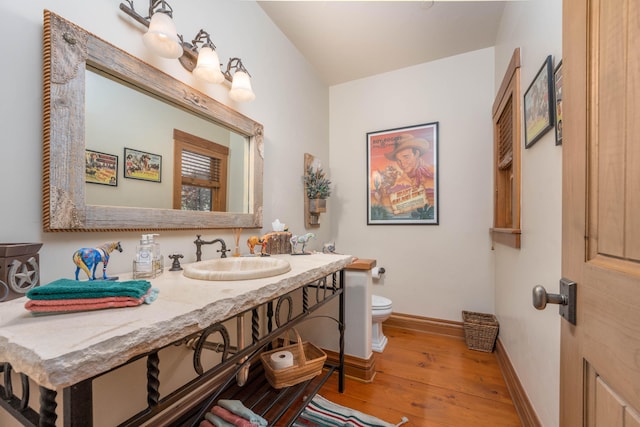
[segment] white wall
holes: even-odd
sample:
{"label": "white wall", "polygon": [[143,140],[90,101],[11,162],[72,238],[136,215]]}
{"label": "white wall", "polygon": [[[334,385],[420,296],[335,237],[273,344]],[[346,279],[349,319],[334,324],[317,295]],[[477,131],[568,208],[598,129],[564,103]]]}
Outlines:
{"label": "white wall", "polygon": [[[0,34],[7,42],[2,45],[3,65],[0,69],[0,126],[1,130],[0,179],[2,183],[2,207],[0,211],[0,242],[44,242],[40,253],[42,283],[63,277],[73,277],[75,267],[70,257],[77,248],[116,239],[121,241],[125,252],[112,255],[108,271],[110,275],[130,271],[139,233],[42,233],[41,205],[42,125],[42,31],[43,9],[48,9],[77,24],[105,40],[225,103],[265,125],[264,230],[244,230],[240,250],[249,252],[244,242],[249,235],[270,231],[272,221],[279,217],[295,234],[304,232],[302,176],[304,172],[304,153],[308,151],[328,163],[329,115],[329,91],[302,56],[255,2],[230,0],[174,2],[174,15],[178,30],[187,39],[192,39],[201,27],[210,31],[223,63],[231,56],[240,56],[253,77],[252,82],[257,98],[252,103],[235,105],[227,96],[228,88],[220,86],[207,87],[195,82],[177,61],[154,58],[142,45],[142,27],[120,11],[116,0],[36,0],[27,2],[1,2],[0,7]],[[185,254],[184,262],[195,261],[195,231],[160,232],[159,242],[165,255],[178,252]],[[310,244],[310,249],[320,249],[329,236],[329,220],[314,231],[319,238]],[[230,231],[213,230],[202,233],[204,238],[221,237],[232,247],[233,235]],[[103,425],[114,425],[117,412],[106,410],[100,413]],[[218,256],[213,248],[204,247],[204,258]],[[4,412],[0,410],[0,425],[11,425]],[[135,5],[143,13],[149,2],[138,0]],[[162,362],[174,366],[176,358],[169,358]]]}
{"label": "white wall", "polygon": [[[529,149],[522,149],[522,199],[521,203],[522,247],[518,250],[496,244],[495,268],[496,274],[496,312],[501,324],[500,338],[543,426],[557,426],[559,417],[559,389],[560,319],[556,305],[538,312],[532,307],[531,293],[533,286],[540,284],[546,287],[547,291],[557,293],[561,274],[561,228],[562,146],[555,146],[555,136],[553,128]],[[562,3],[555,0],[540,0],[535,2],[510,2],[505,8],[496,46],[496,88],[498,87],[514,49],[521,47],[521,92],[523,96],[547,55],[553,55],[556,63],[562,58]]]}
{"label": "white wall", "polygon": [[[387,270],[383,280],[373,287],[373,292],[392,299],[394,312],[460,321],[462,310],[494,312],[493,261],[489,231],[492,220],[492,135],[491,112],[494,90],[494,49],[489,48],[330,87],[331,157],[331,175],[336,185],[332,203],[332,230],[338,252],[350,253],[362,258],[373,258]],[[439,225],[367,225],[367,209],[366,132],[382,130],[425,123],[439,121]]]}

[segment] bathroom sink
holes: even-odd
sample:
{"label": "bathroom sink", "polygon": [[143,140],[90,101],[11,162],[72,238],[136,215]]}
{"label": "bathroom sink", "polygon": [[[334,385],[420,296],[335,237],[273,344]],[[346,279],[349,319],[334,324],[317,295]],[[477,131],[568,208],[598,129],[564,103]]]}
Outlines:
{"label": "bathroom sink", "polygon": [[289,262],[283,259],[267,257],[238,257],[236,258],[221,258],[210,260],[197,262],[189,265],[185,265],[183,272],[184,276],[195,279],[216,281],[233,280],[241,280],[254,279],[274,276],[286,273],[291,269]]}

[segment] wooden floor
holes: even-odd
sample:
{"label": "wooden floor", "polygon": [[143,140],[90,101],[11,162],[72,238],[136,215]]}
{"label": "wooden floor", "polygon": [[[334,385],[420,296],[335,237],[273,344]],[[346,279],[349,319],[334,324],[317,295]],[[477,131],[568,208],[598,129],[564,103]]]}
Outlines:
{"label": "wooden floor", "polygon": [[458,426],[521,426],[520,422],[497,363],[495,354],[468,350],[462,338],[432,334],[385,326],[383,330],[389,341],[383,354],[376,353],[376,374],[372,383],[364,383],[347,378],[344,395],[337,392],[337,376],[333,375],[320,391],[321,395],[335,403],[355,409],[394,424],[400,422],[403,416],[410,420],[403,427]]}

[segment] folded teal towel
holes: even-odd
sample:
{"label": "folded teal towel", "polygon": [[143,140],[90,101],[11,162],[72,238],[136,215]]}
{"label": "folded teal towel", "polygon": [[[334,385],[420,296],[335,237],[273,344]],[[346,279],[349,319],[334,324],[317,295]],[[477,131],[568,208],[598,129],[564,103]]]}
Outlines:
{"label": "folded teal towel", "polygon": [[35,300],[74,299],[81,298],[99,298],[117,296],[123,296],[135,298],[141,298],[145,296],[149,290],[151,286],[150,282],[143,280],[135,280],[119,282],[117,281],[78,281],[71,279],[59,279],[44,285],[30,289],[25,295],[29,298]]}
{"label": "folded teal towel", "polygon": [[268,422],[263,418],[244,406],[242,402],[238,400],[230,400],[222,399],[218,401],[218,405],[243,418],[259,426],[267,426]]}
{"label": "folded teal towel", "polygon": [[215,427],[236,427],[232,424],[227,422],[221,418],[209,412],[205,414],[205,416],[206,420],[210,421]]}

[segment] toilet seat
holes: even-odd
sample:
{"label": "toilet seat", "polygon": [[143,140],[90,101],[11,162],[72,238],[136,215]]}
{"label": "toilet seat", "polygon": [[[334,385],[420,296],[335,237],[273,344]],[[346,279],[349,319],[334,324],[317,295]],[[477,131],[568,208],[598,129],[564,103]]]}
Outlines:
{"label": "toilet seat", "polygon": [[372,295],[372,309],[375,310],[387,310],[392,308],[392,302],[390,299],[380,296],[376,295]]}

